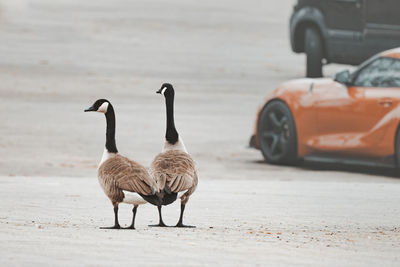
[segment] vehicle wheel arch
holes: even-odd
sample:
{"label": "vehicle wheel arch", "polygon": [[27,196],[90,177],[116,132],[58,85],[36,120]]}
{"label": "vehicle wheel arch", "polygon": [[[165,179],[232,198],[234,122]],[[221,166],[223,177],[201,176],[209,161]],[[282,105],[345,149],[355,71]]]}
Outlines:
{"label": "vehicle wheel arch", "polygon": [[292,29],[292,45],[293,51],[298,53],[305,52],[304,42],[305,36],[305,32],[308,27],[312,27],[316,29],[320,34],[324,49],[324,56],[327,57],[327,49],[326,45],[327,29],[322,11],[317,8],[313,7],[304,7],[298,11],[294,14],[291,21]]}
{"label": "vehicle wheel arch", "polygon": [[[273,102],[280,102],[287,106],[289,110],[290,111],[293,118],[295,119],[295,113],[293,111],[293,105],[294,105],[293,101],[292,101],[278,97],[275,97],[265,102],[262,108],[262,110],[269,104]],[[400,128],[400,123],[399,126]],[[297,131],[297,126],[296,129]],[[258,122],[257,123],[258,125]]]}

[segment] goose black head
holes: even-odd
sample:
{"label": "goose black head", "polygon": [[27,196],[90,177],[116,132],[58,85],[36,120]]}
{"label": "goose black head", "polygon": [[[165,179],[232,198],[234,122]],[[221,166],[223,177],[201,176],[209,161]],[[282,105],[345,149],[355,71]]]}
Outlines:
{"label": "goose black head", "polygon": [[97,111],[95,112],[107,113],[108,107],[110,104],[110,102],[108,100],[104,99],[98,99],[92,106],[84,110],[86,112]]}
{"label": "goose black head", "polygon": [[174,89],[172,85],[168,83],[164,83],[158,91],[156,91],[156,93],[164,95],[166,98],[169,97],[173,97],[174,95]]}

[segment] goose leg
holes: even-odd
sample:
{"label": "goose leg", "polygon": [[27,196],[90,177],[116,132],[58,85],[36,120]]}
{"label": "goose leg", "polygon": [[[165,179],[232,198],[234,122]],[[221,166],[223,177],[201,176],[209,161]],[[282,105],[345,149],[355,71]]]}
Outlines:
{"label": "goose leg", "polygon": [[134,205],[134,207],[132,211],[133,212],[133,216],[131,225],[128,227],[123,229],[135,229],[135,219],[137,211],[138,205]]}
{"label": "goose leg", "polygon": [[153,225],[148,225],[151,227],[167,227],[167,225],[163,222],[162,218],[161,209],[162,206],[160,206],[162,205],[158,206],[159,218],[159,224]]}
{"label": "goose leg", "polygon": [[181,209],[180,218],[176,226],[174,227],[189,228],[194,228],[197,226],[193,226],[185,225],[183,223],[183,216],[185,208],[185,204],[181,204]]}
{"label": "goose leg", "polygon": [[114,226],[108,227],[100,227],[100,229],[119,229],[121,228],[119,224],[118,217],[118,204],[117,204],[115,205],[114,206],[114,211],[115,221]]}

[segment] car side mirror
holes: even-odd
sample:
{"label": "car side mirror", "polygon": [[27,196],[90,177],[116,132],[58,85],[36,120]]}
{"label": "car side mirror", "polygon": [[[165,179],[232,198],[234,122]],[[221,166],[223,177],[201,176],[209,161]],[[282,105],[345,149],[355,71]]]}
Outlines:
{"label": "car side mirror", "polygon": [[349,70],[346,70],[336,73],[335,78],[334,80],[338,82],[343,84],[348,85],[351,83],[351,79]]}

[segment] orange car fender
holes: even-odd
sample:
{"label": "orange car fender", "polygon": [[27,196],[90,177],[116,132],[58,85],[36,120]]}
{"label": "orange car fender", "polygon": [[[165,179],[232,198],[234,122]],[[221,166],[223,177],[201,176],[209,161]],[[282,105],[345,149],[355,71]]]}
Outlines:
{"label": "orange car fender", "polygon": [[259,145],[257,133],[258,123],[262,110],[269,102],[277,100],[285,103],[289,108],[292,114],[295,123],[297,138],[297,146],[298,156],[301,157],[309,153],[311,147],[307,144],[317,133],[316,114],[312,107],[313,107],[314,98],[312,96],[311,87],[312,85],[309,79],[304,79],[305,81],[300,84],[296,84],[296,90],[286,90],[286,86],[293,87],[285,84],[269,93],[260,107],[257,114],[254,132],[256,139],[256,145],[259,149]]}

